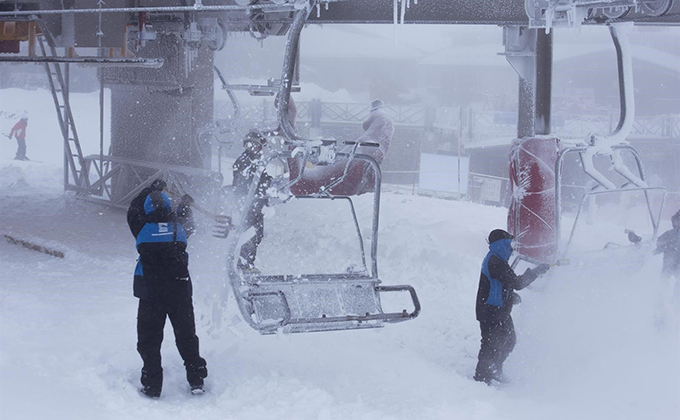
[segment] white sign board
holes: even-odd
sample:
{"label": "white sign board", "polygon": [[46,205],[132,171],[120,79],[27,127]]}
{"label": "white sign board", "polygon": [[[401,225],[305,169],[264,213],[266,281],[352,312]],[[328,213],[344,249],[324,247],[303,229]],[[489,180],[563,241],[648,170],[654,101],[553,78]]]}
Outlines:
{"label": "white sign board", "polygon": [[[446,192],[454,193],[458,193],[459,189],[458,156],[431,154],[422,153],[420,159],[419,187],[426,190]],[[469,157],[460,157],[460,193],[466,195],[468,191],[469,161]]]}
{"label": "white sign board", "polygon": [[501,200],[501,196],[502,180],[498,179],[487,178],[483,178],[481,188],[481,199],[485,201],[500,202]]}

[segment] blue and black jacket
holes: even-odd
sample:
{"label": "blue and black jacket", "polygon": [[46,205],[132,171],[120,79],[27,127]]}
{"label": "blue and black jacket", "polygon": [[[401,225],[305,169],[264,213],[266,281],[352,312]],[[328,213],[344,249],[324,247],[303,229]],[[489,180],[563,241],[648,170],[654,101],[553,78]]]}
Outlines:
{"label": "blue and black jacket", "polygon": [[146,188],[131,202],[127,215],[128,222],[131,232],[136,239],[136,246],[139,256],[134,275],[134,296],[143,299],[160,300],[172,295],[191,295],[191,286],[188,268],[187,240],[193,229],[193,220],[190,207],[181,203],[173,213],[170,199],[163,193]]}
{"label": "blue and black jacket", "polygon": [[524,274],[519,276],[514,273],[508,262],[512,252],[511,239],[500,239],[489,244],[489,251],[482,264],[480,279],[476,304],[476,318],[480,321],[500,321],[509,317],[512,309],[513,290],[520,290],[532,283],[539,276],[535,270],[528,269]]}

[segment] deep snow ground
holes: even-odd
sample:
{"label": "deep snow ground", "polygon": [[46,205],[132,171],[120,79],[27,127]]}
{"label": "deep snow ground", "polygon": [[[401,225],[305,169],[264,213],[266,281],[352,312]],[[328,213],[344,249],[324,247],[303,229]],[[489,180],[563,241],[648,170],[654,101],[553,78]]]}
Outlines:
{"label": "deep snow ground", "polygon": [[[140,359],[135,350],[136,299],[132,295],[132,274],[137,254],[122,211],[80,201],[62,192],[61,141],[51,100],[46,91],[0,90],[0,111],[29,110],[28,156],[45,163],[11,161],[17,144],[0,137],[0,234],[10,234],[65,251],[63,261],[0,241],[0,419],[272,419],[523,419],[680,419],[680,335],[676,313],[660,331],[656,326],[661,259],[650,256],[648,248],[591,254],[567,267],[558,267],[521,294],[525,302],[513,311],[519,342],[505,367],[513,383],[496,389],[471,381],[479,345],[478,325],[474,318],[474,300],[489,229],[505,226],[505,209],[395,194],[383,195],[380,227],[379,268],[385,284],[413,284],[424,308],[418,319],[376,330],[272,336],[260,336],[239,320],[233,301],[227,302],[226,322],[218,327],[212,309],[225,272],[221,241],[210,236],[210,225],[204,222],[189,244],[198,333],[209,370],[206,396],[190,397],[169,325],[163,349],[165,380],[162,399],[153,402],[138,395]],[[258,265],[269,271],[294,271],[304,264],[323,263],[340,268],[357,256],[353,233],[339,217],[329,221],[324,212],[295,202],[270,214]],[[72,94],[71,99],[86,154],[98,152],[97,94]],[[604,226],[579,229],[578,245],[591,245],[614,231],[613,241],[630,222],[621,211]],[[13,120],[0,116],[0,133],[8,132]],[[370,203],[363,198],[356,201],[360,213],[365,215]]]}
{"label": "deep snow ground", "polygon": [[[162,399],[150,402],[137,393],[140,361],[135,349],[136,300],[130,292],[135,258],[134,242],[126,226],[124,212],[82,202],[61,193],[57,166],[4,160],[0,161],[1,231],[64,250],[66,258],[61,260],[0,241],[0,258],[3,269],[0,296],[0,417],[11,419],[167,418],[234,419],[546,419],[676,419],[679,413],[680,377],[677,329],[656,330],[654,324],[659,258],[644,258],[637,270],[615,270],[625,255],[593,271],[575,266],[558,268],[523,293],[524,303],[514,311],[519,343],[506,364],[513,383],[498,389],[471,381],[480,339],[473,309],[480,264],[486,250],[484,238],[490,229],[504,224],[505,209],[395,194],[383,195],[379,260],[382,276],[388,284],[413,283],[420,296],[424,310],[417,320],[376,330],[261,337],[238,320],[233,301],[227,305],[231,321],[217,329],[211,319],[212,295],[224,272],[219,240],[209,236],[210,225],[204,224],[191,242],[191,268],[202,351],[209,364],[208,394],[198,398],[188,396],[181,361],[174,346],[171,329],[167,326],[163,352],[166,377]],[[291,263],[285,253],[278,253],[285,235],[294,236],[302,224],[275,222],[291,215],[281,209],[268,219],[268,241],[261,250],[273,269]],[[322,226],[322,217],[304,217],[329,240],[334,238],[342,250],[353,238],[344,232]],[[361,212],[368,200],[357,200]]]}

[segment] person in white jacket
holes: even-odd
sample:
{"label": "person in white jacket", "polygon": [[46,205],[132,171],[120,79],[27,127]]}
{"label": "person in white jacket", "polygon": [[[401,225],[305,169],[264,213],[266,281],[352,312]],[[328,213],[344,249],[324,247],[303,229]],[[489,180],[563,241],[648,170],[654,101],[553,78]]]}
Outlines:
{"label": "person in white jacket", "polygon": [[388,149],[394,133],[394,124],[392,120],[387,114],[385,110],[385,106],[382,100],[378,99],[371,102],[371,108],[368,118],[363,122],[362,126],[364,133],[358,139],[359,142],[370,142],[380,144],[377,149],[370,147],[361,147],[358,153],[368,154],[375,158],[379,165],[381,164]]}
{"label": "person in white jacket", "polygon": [[[356,153],[368,155],[374,158],[379,165],[381,165],[387,152],[394,133],[394,124],[391,118],[387,115],[383,101],[379,99],[374,99],[371,104],[371,107],[368,118],[364,121],[362,126],[364,133],[356,140],[360,143],[371,143],[378,144],[378,147],[372,146],[359,146]],[[373,169],[367,164],[363,162],[363,175],[361,180],[361,184],[357,192],[359,194],[370,192],[374,190],[375,177]]]}

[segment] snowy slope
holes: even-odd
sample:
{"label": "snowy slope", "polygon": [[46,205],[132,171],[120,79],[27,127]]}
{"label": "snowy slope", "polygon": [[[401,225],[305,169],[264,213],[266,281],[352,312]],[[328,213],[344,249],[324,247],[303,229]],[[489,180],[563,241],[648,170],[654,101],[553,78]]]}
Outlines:
{"label": "snowy slope", "polygon": [[[135,257],[134,244],[122,212],[80,202],[61,193],[58,183],[44,181],[58,169],[40,163],[0,161],[1,230],[65,251],[64,261],[0,241],[0,256],[4,273],[0,288],[0,413],[2,418],[80,418],[325,419],[579,418],[674,419],[678,414],[678,331],[657,331],[652,324],[659,260],[648,260],[638,272],[607,275],[608,270],[598,270],[597,276],[576,268],[554,273],[523,294],[525,303],[514,312],[520,341],[506,365],[514,383],[499,390],[471,381],[479,339],[473,308],[480,262],[485,252],[484,236],[492,227],[503,226],[504,210],[465,203],[389,194],[384,195],[380,253],[381,275],[388,284],[411,283],[418,289],[424,308],[421,316],[414,321],[378,330],[284,336],[259,336],[236,319],[216,330],[211,318],[211,290],[225,279],[220,241],[209,236],[209,225],[204,225],[191,243],[191,265],[202,350],[209,364],[208,394],[200,399],[188,396],[182,366],[168,327],[163,351],[166,380],[162,400],[150,401],[137,395],[140,361],[135,351],[135,300],[130,291]],[[295,235],[296,225],[274,225],[278,212],[268,219],[268,235]],[[323,233],[350,248],[351,235],[327,229]],[[279,248],[268,236],[261,258]],[[271,269],[288,261],[284,255],[270,264]],[[228,307],[231,318],[237,315],[232,301]],[[22,178],[22,193],[12,188]],[[314,225],[321,219],[307,218]]]}
{"label": "snowy slope", "polygon": [[[63,159],[63,144],[53,100],[50,92],[42,89],[33,90],[12,89],[0,89],[0,158],[10,159],[14,157],[16,150],[16,139],[9,140],[3,135],[8,134],[21,115],[27,115],[29,119],[26,132],[27,156],[34,161],[49,162],[61,166]],[[70,104],[76,123],[76,127],[84,155],[99,154],[100,145],[99,112],[99,92],[90,93],[70,93]],[[104,122],[105,131],[104,138],[104,153],[108,151],[110,140],[109,130],[110,126],[109,105],[105,105]],[[109,89],[105,93],[105,104],[109,102]]]}
{"label": "snowy slope", "polygon": [[[169,324],[163,348],[165,379],[162,399],[153,402],[138,394],[140,361],[135,349],[136,300],[132,295],[132,274],[137,254],[123,212],[83,202],[62,193],[59,155],[45,163],[11,161],[3,146],[0,158],[0,234],[9,234],[62,250],[67,256],[62,260],[0,241],[0,419],[316,419],[677,419],[680,415],[680,333],[672,316],[661,331],[655,324],[655,308],[658,304],[660,260],[644,248],[593,256],[594,260],[555,269],[522,293],[525,302],[513,311],[519,341],[505,368],[514,382],[497,389],[472,381],[479,343],[478,325],[474,318],[474,303],[481,261],[487,251],[484,239],[491,229],[505,225],[505,209],[398,194],[383,195],[380,230],[379,259],[381,278],[388,284],[413,284],[419,293],[424,312],[415,320],[375,330],[272,336],[260,336],[240,321],[233,301],[227,302],[226,321],[219,326],[214,315],[215,293],[224,281],[224,254],[221,240],[210,237],[211,225],[202,219],[197,234],[190,239],[191,269],[202,354],[208,361],[207,395],[190,397]],[[339,270],[356,258],[356,243],[341,214],[329,219],[326,212],[294,202],[267,214],[267,235],[257,262],[265,272],[295,271],[305,264],[319,263]],[[29,127],[29,142],[36,150],[60,149],[47,142],[49,131],[38,141]],[[357,208],[365,223],[371,197],[357,200]],[[83,95],[82,104],[97,99]],[[97,126],[82,129],[98,134]]]}

